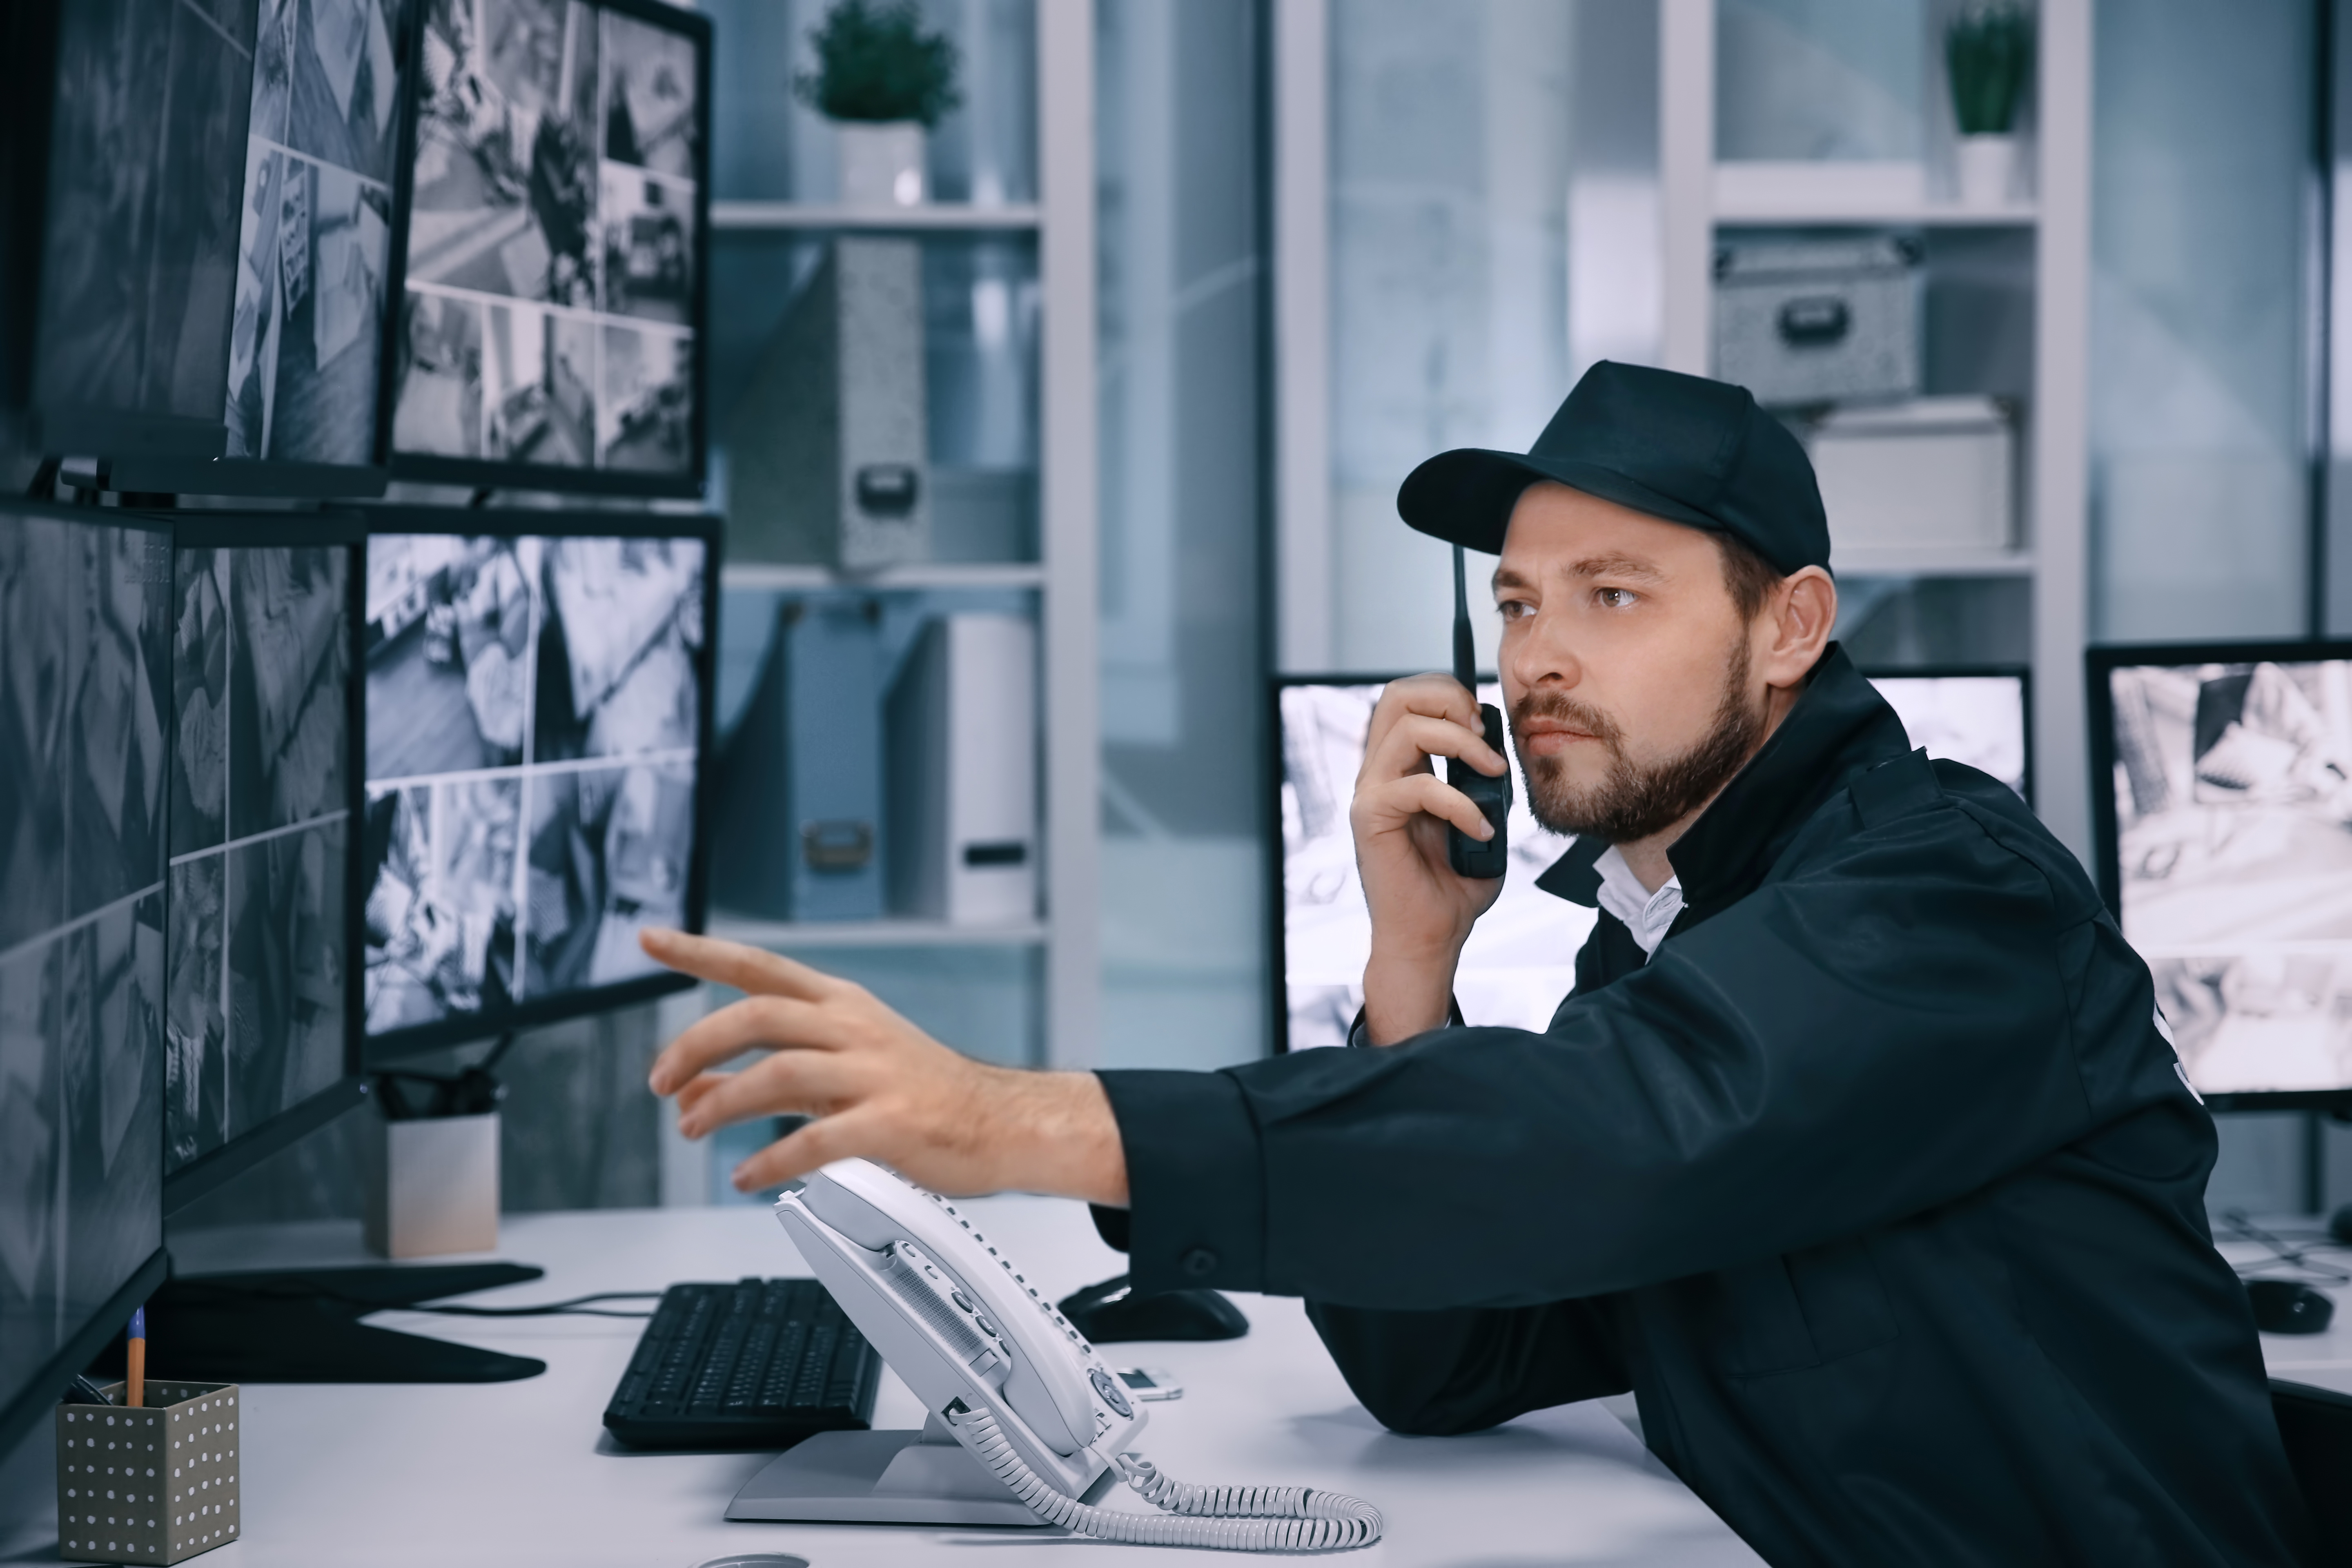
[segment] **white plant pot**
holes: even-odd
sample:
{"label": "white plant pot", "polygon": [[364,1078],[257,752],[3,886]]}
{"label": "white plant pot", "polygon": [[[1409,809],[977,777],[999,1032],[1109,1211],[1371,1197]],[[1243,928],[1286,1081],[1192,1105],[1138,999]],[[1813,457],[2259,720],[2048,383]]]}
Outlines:
{"label": "white plant pot", "polygon": [[900,207],[920,205],[926,199],[924,126],[917,121],[883,122],[835,121],[840,169],[840,200],[852,207]]}
{"label": "white plant pot", "polygon": [[2015,197],[2020,163],[2020,141],[2014,134],[1969,134],[1958,138],[1956,172],[1958,200],[1961,205],[1974,209],[2004,206]]}

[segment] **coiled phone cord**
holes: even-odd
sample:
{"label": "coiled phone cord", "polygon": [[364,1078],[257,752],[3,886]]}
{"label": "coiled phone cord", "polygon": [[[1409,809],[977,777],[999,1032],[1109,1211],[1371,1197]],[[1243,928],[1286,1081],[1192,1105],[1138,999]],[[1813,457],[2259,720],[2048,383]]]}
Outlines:
{"label": "coiled phone cord", "polygon": [[988,1411],[972,1411],[958,1400],[944,1413],[980,1461],[1044,1521],[1076,1534],[1117,1542],[1244,1551],[1322,1551],[1361,1547],[1379,1539],[1384,1524],[1377,1507],[1349,1495],[1294,1487],[1204,1487],[1174,1481],[1138,1457],[1121,1454],[1115,1461],[1126,1482],[1163,1514],[1128,1513],[1092,1507],[1055,1489],[1020,1458]]}

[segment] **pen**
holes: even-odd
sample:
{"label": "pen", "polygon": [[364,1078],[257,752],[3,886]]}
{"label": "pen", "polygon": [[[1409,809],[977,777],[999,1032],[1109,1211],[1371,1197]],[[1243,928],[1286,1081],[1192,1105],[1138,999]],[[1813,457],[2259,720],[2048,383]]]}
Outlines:
{"label": "pen", "polygon": [[124,1404],[129,1407],[142,1406],[146,1346],[146,1330],[143,1305],[135,1309],[128,1329],[127,1348],[127,1372]]}

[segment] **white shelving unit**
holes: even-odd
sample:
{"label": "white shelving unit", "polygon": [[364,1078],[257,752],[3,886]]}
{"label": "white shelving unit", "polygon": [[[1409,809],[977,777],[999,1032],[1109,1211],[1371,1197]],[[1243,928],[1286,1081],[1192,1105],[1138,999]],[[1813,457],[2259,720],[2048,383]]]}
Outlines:
{"label": "white shelving unit", "polygon": [[722,584],[731,589],[793,592],[847,586],[868,590],[1021,589],[1036,594],[1040,631],[1043,732],[1043,913],[1037,921],[1002,926],[960,926],[933,921],[778,922],[711,916],[711,934],[820,962],[829,951],[1028,947],[1043,950],[1043,1061],[1053,1067],[1083,1067],[1094,1059],[1100,1016],[1097,910],[1099,738],[1097,630],[1095,286],[1093,18],[1090,0],[1036,0],[1038,200],[1035,204],[870,208],[770,201],[713,201],[710,219],[715,232],[1034,233],[1045,310],[1040,345],[1039,561],[1033,563],[930,563],[849,574],[814,565],[739,563],[725,567]]}
{"label": "white shelving unit", "polygon": [[2031,584],[2036,791],[2038,813],[2063,842],[2086,858],[2090,848],[2089,786],[2081,655],[2087,628],[2087,414],[2091,0],[2042,0],[2032,136],[2028,145],[2034,198],[1985,210],[1930,200],[1874,205],[1824,201],[1719,204],[1715,128],[1716,0],[1661,0],[1661,153],[1664,363],[1670,368],[1707,374],[1710,360],[1713,259],[1719,232],[1728,226],[2016,229],[2031,233],[2033,260],[2033,366],[2022,444],[2021,546],[2014,552],[1913,555],[1855,551],[1835,556],[1837,571],[1849,577],[2022,578]]}

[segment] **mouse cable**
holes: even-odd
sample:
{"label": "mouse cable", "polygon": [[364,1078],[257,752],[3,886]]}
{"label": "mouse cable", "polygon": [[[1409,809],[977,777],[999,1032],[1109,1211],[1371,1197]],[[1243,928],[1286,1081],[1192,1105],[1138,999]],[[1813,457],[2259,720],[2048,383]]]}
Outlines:
{"label": "mouse cable", "polygon": [[1244,1551],[1333,1551],[1366,1546],[1380,1538],[1384,1523],[1378,1509],[1364,1500],[1336,1492],[1293,1487],[1204,1487],[1174,1481],[1135,1454],[1118,1454],[1114,1461],[1126,1483],[1163,1513],[1147,1514],[1096,1508],[1060,1492],[1035,1473],[1013,1447],[988,1410],[973,1411],[958,1398],[942,1413],[978,1459],[1040,1518],[1074,1534],[1118,1542]]}
{"label": "mouse cable", "polygon": [[2352,1274],[2335,1265],[2313,1258],[2314,1248],[2291,1244],[2252,1223],[2242,1209],[2224,1210],[2220,1217],[2236,1237],[2261,1245],[2273,1254],[2272,1258],[2232,1267],[2242,1277],[2249,1272],[2265,1269],[2282,1263],[2314,1275],[2329,1283],[2352,1283]]}
{"label": "mouse cable", "polygon": [[593,1307],[586,1304],[607,1300],[656,1299],[665,1293],[657,1290],[597,1292],[551,1303],[513,1307],[476,1307],[460,1305],[416,1306],[385,1309],[465,1317],[506,1318],[566,1314],[635,1319],[650,1319],[652,1312],[614,1311]]}

